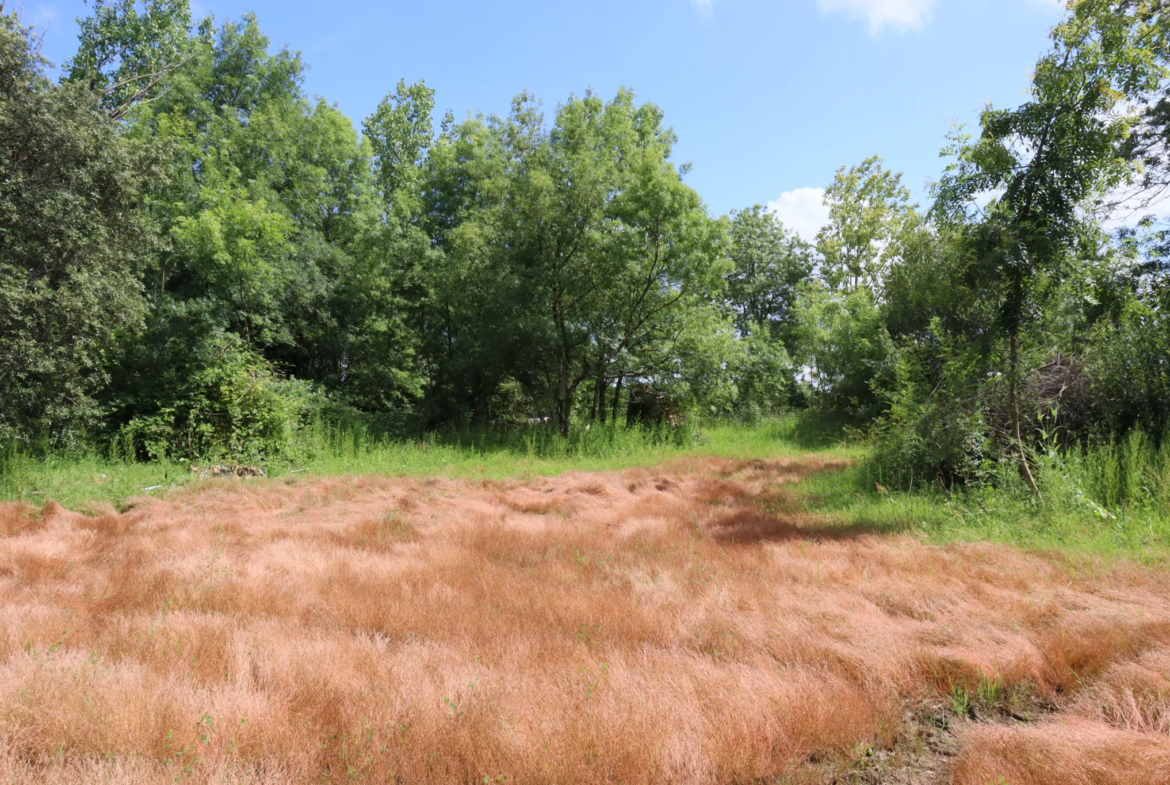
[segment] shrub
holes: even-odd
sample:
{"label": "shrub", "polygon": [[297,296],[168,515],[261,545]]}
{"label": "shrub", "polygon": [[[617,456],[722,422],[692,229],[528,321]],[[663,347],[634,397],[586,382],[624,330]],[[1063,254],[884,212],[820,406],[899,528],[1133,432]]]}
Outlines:
{"label": "shrub", "polygon": [[976,485],[993,479],[995,461],[1000,451],[986,417],[986,387],[980,385],[976,376],[963,360],[963,352],[952,352],[944,344],[942,368],[934,372],[908,352],[902,353],[895,365],[893,390],[887,397],[887,413],[875,421],[872,429],[873,447],[869,460],[869,468],[875,482],[886,486],[903,489],[937,483],[946,488]]}
{"label": "shrub", "polygon": [[193,458],[220,456],[237,461],[295,457],[298,450],[296,434],[320,410],[320,396],[304,382],[281,378],[272,365],[235,335],[221,333],[207,339],[196,353],[195,361],[186,379],[173,388],[173,395],[167,400],[157,402],[156,413],[135,418],[122,430],[121,439],[137,456],[153,458]]}
{"label": "shrub", "polygon": [[1127,304],[1116,321],[1104,320],[1096,326],[1087,353],[1097,424],[1105,431],[1119,435],[1137,427],[1159,439],[1165,431],[1170,420],[1170,367],[1166,362],[1167,350],[1170,345],[1170,320],[1164,307],[1157,307],[1135,298]]}
{"label": "shrub", "polygon": [[873,447],[869,460],[871,473],[879,484],[902,489],[937,483],[947,488],[979,484],[991,478],[998,449],[990,437],[989,430],[980,412],[967,410],[949,401],[940,402],[928,401],[907,406],[879,421],[875,427]]}
{"label": "shrub", "polygon": [[731,370],[734,374],[737,390],[734,412],[742,420],[749,423],[757,422],[763,416],[772,415],[785,411],[792,401],[796,375],[796,368],[782,342],[773,339],[764,327],[756,325],[754,331],[742,337],[747,349]]}

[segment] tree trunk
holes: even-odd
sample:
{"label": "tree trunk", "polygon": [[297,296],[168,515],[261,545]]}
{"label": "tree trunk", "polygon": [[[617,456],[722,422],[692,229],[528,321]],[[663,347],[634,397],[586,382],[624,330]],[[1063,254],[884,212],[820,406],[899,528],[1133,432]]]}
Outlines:
{"label": "tree trunk", "polygon": [[590,410],[590,423],[598,421],[600,406],[601,385],[599,379],[595,379],[592,392],[592,402]]}
{"label": "tree trunk", "polygon": [[568,437],[570,430],[570,426],[573,397],[574,390],[562,381],[558,386],[554,402],[555,424],[562,436]]}
{"label": "tree trunk", "polygon": [[599,372],[597,381],[598,387],[598,411],[601,424],[604,426],[607,420],[606,400],[608,383],[603,370]]}
{"label": "tree trunk", "polygon": [[562,436],[567,438],[570,434],[572,404],[573,400],[573,393],[567,390],[558,406],[559,412],[558,418],[559,422],[559,429]]}
{"label": "tree trunk", "polygon": [[1011,425],[1018,453],[1018,465],[1021,476],[1032,492],[1043,502],[1043,497],[1030,468],[1026,450],[1022,437],[1018,386],[1019,380],[1019,359],[1018,332],[1013,330],[1010,336],[1009,379],[1009,400]]}
{"label": "tree trunk", "polygon": [[553,422],[558,431],[565,437],[569,436],[573,390],[569,376],[569,349],[566,348],[567,342],[563,339],[564,331],[561,329],[562,339],[557,355],[556,385],[553,400]]}
{"label": "tree trunk", "polygon": [[620,373],[617,378],[612,411],[612,418],[616,426],[619,421],[619,405],[621,396],[623,381],[624,378]]}

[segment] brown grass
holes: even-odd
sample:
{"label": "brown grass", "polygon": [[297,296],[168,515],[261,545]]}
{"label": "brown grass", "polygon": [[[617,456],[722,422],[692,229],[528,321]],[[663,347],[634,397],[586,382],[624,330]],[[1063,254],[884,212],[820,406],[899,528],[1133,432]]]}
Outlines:
{"label": "brown grass", "polygon": [[907,707],[991,677],[1030,689],[1062,712],[1037,724],[975,724],[964,730],[953,776],[959,783],[1165,782],[1170,766],[1170,579],[1134,568],[1109,568],[1086,578],[1058,560],[989,544],[935,548],[912,539],[843,527],[796,509],[787,486],[831,465],[810,461],[690,461],[670,467],[509,483],[353,478],[306,483],[211,481],[163,500],[140,499],[130,512],[89,517],[50,504],[42,511],[0,504],[0,777],[21,782],[287,782],[294,781],[723,783],[848,769],[869,745],[883,750],[899,743]]}

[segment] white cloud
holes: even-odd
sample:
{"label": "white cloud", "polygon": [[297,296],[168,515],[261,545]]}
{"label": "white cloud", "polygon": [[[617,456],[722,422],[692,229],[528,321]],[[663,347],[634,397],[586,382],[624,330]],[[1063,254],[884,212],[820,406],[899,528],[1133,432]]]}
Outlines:
{"label": "white cloud", "polygon": [[[888,27],[904,31],[921,29],[938,0],[815,0],[822,13],[842,13],[854,19],[867,21],[871,34],[876,35]],[[1046,7],[1058,13],[1064,13],[1070,0],[1027,0],[1034,4]],[[701,11],[710,13],[714,10],[715,0],[689,0],[690,4]]]}
{"label": "white cloud", "polygon": [[767,204],[766,210],[780,219],[787,228],[793,230],[808,242],[814,242],[819,231],[829,220],[829,209],[824,204],[825,188],[802,188],[784,193],[775,200]]}
{"label": "white cloud", "polygon": [[[904,32],[921,28],[939,0],[815,0],[822,13],[841,13],[856,20],[867,21],[871,35],[879,35],[887,26]],[[1025,0],[1029,3],[1047,8],[1054,12],[1054,17],[1065,12],[1070,0]],[[712,14],[717,0],[689,0],[690,5],[707,15]],[[949,2],[966,2],[969,0],[949,0]],[[774,0],[778,2],[789,2],[792,0]]]}
{"label": "white cloud", "polygon": [[888,26],[904,31],[921,28],[925,19],[937,0],[817,0],[817,4],[821,11],[827,13],[840,12],[854,18],[867,20],[871,34],[876,35]]}

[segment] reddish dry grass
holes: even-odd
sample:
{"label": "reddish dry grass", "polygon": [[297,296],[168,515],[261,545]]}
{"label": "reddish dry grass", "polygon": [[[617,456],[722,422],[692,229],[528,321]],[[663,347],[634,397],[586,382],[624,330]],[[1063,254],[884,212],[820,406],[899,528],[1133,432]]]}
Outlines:
{"label": "reddish dry grass", "polygon": [[810,462],[693,461],[658,469],[509,483],[350,478],[289,485],[215,480],[162,501],[141,499],[131,512],[88,517],[48,504],[43,512],[0,504],[0,774],[9,780],[46,782],[287,781],[516,782],[731,782],[798,774],[808,761],[849,760],[859,745],[890,746],[897,738],[906,704],[997,671],[1008,682],[1028,682],[1074,717],[1022,729],[980,728],[967,733],[955,777],[961,783],[1010,782],[1157,782],[1169,748],[1170,594],[1166,577],[1130,568],[1077,579],[1058,561],[991,545],[931,547],[914,540],[837,527],[785,504],[785,487],[829,465]]}
{"label": "reddish dry grass", "polygon": [[[1170,648],[1164,644],[1132,657],[1144,647],[1137,639],[1119,640],[1102,630],[1103,635],[1092,643],[1085,658],[1085,643],[1057,649],[1055,661],[1068,668],[1070,687],[1080,687],[1062,704],[1063,712],[1033,727],[973,727],[963,734],[963,746],[954,781],[960,785],[983,785],[1002,782],[1014,785],[1132,785],[1170,785]],[[1081,656],[1082,671],[1074,668],[1076,656]],[[1119,657],[1110,653],[1120,650],[1132,656]]]}

